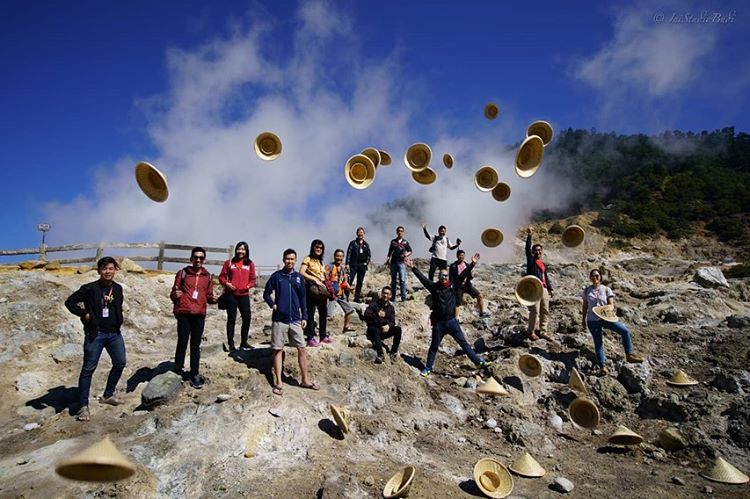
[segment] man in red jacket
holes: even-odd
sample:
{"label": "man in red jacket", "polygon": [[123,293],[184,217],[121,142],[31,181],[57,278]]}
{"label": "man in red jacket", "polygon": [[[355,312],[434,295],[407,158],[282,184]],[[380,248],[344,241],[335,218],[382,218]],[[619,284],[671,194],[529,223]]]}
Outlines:
{"label": "man in red jacket", "polygon": [[214,296],[211,275],[203,266],[206,256],[206,251],[200,247],[195,247],[191,250],[190,265],[177,272],[170,296],[174,304],[173,312],[177,320],[177,327],[178,339],[175,356],[175,372],[184,376],[183,369],[188,341],[190,345],[190,371],[188,376],[192,387],[201,388],[205,380],[199,374],[200,352],[200,345],[204,329],[207,304],[216,304],[218,299]]}

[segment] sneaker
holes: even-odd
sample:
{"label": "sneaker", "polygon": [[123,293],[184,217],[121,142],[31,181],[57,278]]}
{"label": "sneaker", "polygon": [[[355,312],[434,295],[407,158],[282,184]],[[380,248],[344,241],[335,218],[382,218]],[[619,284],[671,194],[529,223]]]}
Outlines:
{"label": "sneaker", "polygon": [[320,344],[320,342],[315,338],[311,338],[306,343],[308,347],[318,347]]}
{"label": "sneaker", "polygon": [[203,377],[197,374],[190,378],[190,382],[191,386],[197,389],[199,389],[203,387],[204,381]]}
{"label": "sneaker", "polygon": [[226,351],[231,352],[229,353],[234,352],[237,350],[234,344],[235,343],[231,343],[226,347]]}
{"label": "sneaker", "polygon": [[424,368],[421,372],[420,375],[423,377],[427,377],[430,375],[431,371],[432,370],[428,368]]}
{"label": "sneaker", "polygon": [[113,396],[107,397],[100,397],[99,401],[100,403],[109,405],[114,406],[118,406],[123,404],[124,402],[112,395]]}
{"label": "sneaker", "polygon": [[245,342],[243,344],[242,342],[239,348],[242,350],[249,350],[253,349],[253,346]]}
{"label": "sneaker", "polygon": [[78,421],[80,421],[85,422],[90,421],[90,412],[88,406],[82,406],[78,411],[75,416]]}
{"label": "sneaker", "polygon": [[323,343],[330,344],[334,343],[335,340],[330,336],[327,336],[320,341]]}
{"label": "sneaker", "polygon": [[492,365],[493,363],[492,361],[484,360],[483,360],[476,366],[479,368],[486,368]]}
{"label": "sneaker", "polygon": [[644,362],[644,358],[641,356],[637,354],[633,353],[628,353],[630,354],[626,354],[626,359],[628,363],[640,363]]}
{"label": "sneaker", "polygon": [[374,360],[375,364],[382,364],[384,361],[384,357],[382,355],[378,355],[375,361]]}

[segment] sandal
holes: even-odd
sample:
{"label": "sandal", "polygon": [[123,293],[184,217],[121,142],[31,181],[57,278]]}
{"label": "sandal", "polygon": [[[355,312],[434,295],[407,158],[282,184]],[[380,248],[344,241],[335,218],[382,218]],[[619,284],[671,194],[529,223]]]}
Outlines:
{"label": "sandal", "polygon": [[313,382],[305,385],[300,385],[301,388],[310,389],[315,391],[320,390],[320,386]]}
{"label": "sandal", "polygon": [[82,422],[86,422],[90,421],[91,417],[90,416],[90,412],[88,406],[84,406],[79,409],[75,416],[77,420]]}
{"label": "sandal", "polygon": [[273,393],[274,395],[283,396],[283,387],[278,385],[273,387]]}
{"label": "sandal", "polygon": [[539,337],[545,340],[552,341],[553,339],[548,333],[544,332],[545,333],[540,333]]}
{"label": "sandal", "polygon": [[539,335],[538,337],[535,333],[531,333],[528,337],[531,341],[535,341],[539,340]]}

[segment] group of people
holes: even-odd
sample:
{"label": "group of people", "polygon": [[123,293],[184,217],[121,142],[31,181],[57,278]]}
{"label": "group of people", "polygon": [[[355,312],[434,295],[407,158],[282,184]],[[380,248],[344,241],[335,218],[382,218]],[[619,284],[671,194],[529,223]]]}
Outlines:
{"label": "group of people", "polygon": [[[296,272],[297,252],[290,248],[283,252],[283,267],[272,274],[264,286],[263,299],[272,310],[271,348],[273,352],[273,393],[282,396],[283,349],[287,343],[297,348],[302,388],[318,390],[320,386],[309,378],[306,348],[334,342],[326,329],[329,307],[339,305],[344,313],[343,333],[350,330],[351,317],[355,310],[349,301],[350,291],[354,286],[354,301],[361,303],[364,278],[372,257],[363,227],[359,227],[346,252],[338,248],[330,265],[324,265],[325,245],[319,238],[312,241],[309,252]],[[386,262],[390,266],[391,285],[382,288],[363,313],[367,337],[372,343],[378,365],[385,360],[384,349],[392,362],[396,362],[403,332],[397,322],[394,303],[399,282],[401,302],[406,300],[406,268],[410,269],[432,297],[430,320],[432,332],[425,365],[421,371],[422,376],[430,376],[440,344],[446,335],[451,335],[478,369],[492,364],[476,354],[467,340],[459,321],[459,310],[465,293],[475,298],[480,316],[488,317],[481,294],[472,284],[472,271],[481,258],[477,252],[467,263],[460,239],[451,245],[445,226],[440,226],[436,235],[429,235],[426,224],[422,224],[424,234],[431,243],[428,277],[413,264],[411,247],[404,237],[405,229],[400,225],[389,247]],[[218,298],[214,293],[211,275],[205,267],[206,251],[201,247],[192,247],[189,265],[177,272],[170,294],[177,323],[177,342],[173,369],[195,388],[201,388],[206,380],[200,375],[200,349],[208,304],[217,304],[227,312],[226,333],[226,351],[235,352],[235,328],[238,310],[241,317],[239,349],[248,351],[251,314],[250,295],[257,282],[255,265],[250,258],[248,242],[242,241],[235,246],[234,256],[223,264],[218,280],[225,290]],[[79,316],[84,328],[84,357],[79,379],[79,409],[76,415],[82,421],[90,420],[89,399],[91,379],[103,351],[107,351],[113,362],[100,403],[118,406],[123,402],[115,396],[115,389],[126,363],[125,345],[121,334],[123,289],[114,279],[119,266],[114,258],[107,256],[97,262],[98,280],[83,286],[66,300],[65,305],[71,313]],[[604,321],[592,313],[593,306],[615,303],[612,290],[601,284],[601,272],[595,268],[590,274],[592,285],[585,288],[583,294],[582,322],[594,339],[598,372],[606,373],[601,329],[607,328],[621,334],[628,362],[643,362],[642,358],[634,353],[630,331],[621,323]],[[543,298],[529,309],[528,337],[532,340],[551,339],[548,330],[549,300],[554,292],[543,257],[543,246],[533,243],[530,229],[526,239],[527,274],[539,278],[543,287]],[[455,262],[448,265],[448,251],[458,249]],[[188,344],[190,348],[189,372],[183,371]],[[319,340],[315,337],[316,311]],[[389,349],[383,341],[390,338],[392,345]]]}

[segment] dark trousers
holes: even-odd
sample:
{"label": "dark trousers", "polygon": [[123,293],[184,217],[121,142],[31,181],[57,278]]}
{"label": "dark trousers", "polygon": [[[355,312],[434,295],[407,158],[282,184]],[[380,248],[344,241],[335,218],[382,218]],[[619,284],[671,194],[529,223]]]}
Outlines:
{"label": "dark trousers", "polygon": [[307,324],[305,330],[305,336],[307,341],[315,337],[314,324],[315,311],[318,310],[318,321],[319,335],[321,340],[327,336],[327,302],[316,302],[312,300],[309,292],[306,297],[307,313]]}
{"label": "dark trousers", "polygon": [[402,331],[399,326],[390,327],[388,332],[383,332],[382,327],[372,326],[368,326],[366,332],[367,338],[371,341],[376,352],[379,357],[383,355],[383,340],[389,338],[393,337],[393,344],[390,350],[390,354],[396,354],[398,350],[401,341]]}
{"label": "dark trousers", "polygon": [[367,271],[367,265],[357,265],[352,265],[350,268],[350,272],[348,278],[349,285],[353,286],[355,277],[356,277],[357,281],[355,292],[355,300],[361,300],[362,294],[362,288],[365,275]]}
{"label": "dark trousers", "polygon": [[229,346],[234,346],[234,338],[235,326],[237,315],[237,310],[239,309],[242,321],[241,328],[241,344],[246,344],[248,340],[251,321],[250,297],[248,295],[242,296],[236,296],[229,293],[227,299],[227,320],[226,327],[227,341]]}
{"label": "dark trousers", "polygon": [[444,270],[448,268],[446,260],[439,259],[434,257],[432,257],[430,261],[430,266],[428,275],[429,281],[433,281],[434,276],[436,269]]}
{"label": "dark trousers", "polygon": [[453,319],[435,322],[432,329],[432,337],[430,347],[429,346],[426,368],[432,369],[439,347],[443,339],[446,334],[452,336],[474,364],[478,364],[482,361],[473,350],[466,338],[457,320],[454,317]]}
{"label": "dark trousers", "polygon": [[79,406],[87,406],[90,392],[92,376],[97,367],[102,351],[106,349],[112,361],[112,367],[109,373],[104,393],[105,398],[113,395],[126,363],[126,353],[123,339],[121,333],[104,333],[100,332],[94,337],[86,336],[83,346],[84,355],[82,368],[79,377],[78,385],[79,389]]}
{"label": "dark trousers", "polygon": [[188,343],[190,344],[190,376],[198,375],[200,360],[200,348],[205,322],[205,316],[196,314],[177,314],[177,328],[178,338],[175,356],[175,367],[176,371],[181,372],[184,368],[184,361]]}

